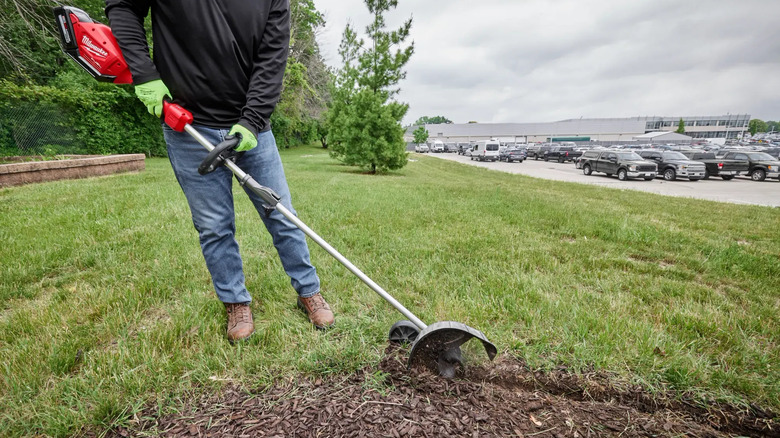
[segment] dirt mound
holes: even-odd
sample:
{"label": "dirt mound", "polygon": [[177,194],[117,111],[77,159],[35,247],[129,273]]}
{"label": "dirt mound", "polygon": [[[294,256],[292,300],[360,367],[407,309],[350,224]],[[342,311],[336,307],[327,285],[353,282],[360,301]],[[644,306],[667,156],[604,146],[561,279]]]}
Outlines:
{"label": "dirt mound", "polygon": [[156,418],[154,406],[150,406],[131,420],[128,427],[112,431],[109,436],[157,435],[171,437],[247,436],[286,437],[339,437],[343,436],[422,437],[462,436],[469,437],[510,437],[672,436],[721,437],[736,435],[780,437],[780,424],[776,415],[757,408],[739,410],[735,407],[718,405],[705,408],[681,398],[669,399],[651,395],[635,387],[617,387],[608,376],[594,374],[574,375],[563,369],[546,373],[535,372],[516,360],[504,356],[488,366],[470,368],[448,381],[423,370],[406,371],[405,352],[390,347],[379,366],[348,376],[280,383],[253,394],[232,385],[220,393],[191,400],[177,414]]}

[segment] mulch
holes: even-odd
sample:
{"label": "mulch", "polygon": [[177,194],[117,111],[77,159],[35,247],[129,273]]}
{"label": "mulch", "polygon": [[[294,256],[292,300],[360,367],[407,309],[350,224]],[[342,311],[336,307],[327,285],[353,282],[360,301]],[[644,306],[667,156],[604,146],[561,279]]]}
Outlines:
{"label": "mulch", "polygon": [[679,394],[675,397],[650,394],[638,387],[617,383],[614,377],[597,373],[572,373],[563,368],[546,372],[532,371],[521,361],[503,355],[491,363],[460,370],[455,379],[447,380],[425,370],[406,370],[406,351],[390,346],[382,362],[352,375],[295,379],[253,391],[230,384],[218,393],[206,394],[190,399],[174,413],[157,417],[157,406],[148,406],[129,420],[127,426],[109,431],[108,436],[223,437],[540,437],[583,437],[606,436],[622,437],[677,436],[703,437],[758,436],[780,437],[780,417],[755,406],[746,408],[716,404],[704,406]]}

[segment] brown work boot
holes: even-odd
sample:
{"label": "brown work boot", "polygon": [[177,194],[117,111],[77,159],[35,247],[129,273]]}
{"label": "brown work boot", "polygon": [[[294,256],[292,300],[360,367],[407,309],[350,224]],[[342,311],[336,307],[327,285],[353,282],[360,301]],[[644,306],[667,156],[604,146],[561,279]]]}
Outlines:
{"label": "brown work boot", "polygon": [[250,304],[234,303],[225,303],[228,316],[227,329],[227,337],[230,342],[241,341],[247,339],[254,331],[254,327]]}
{"label": "brown work boot", "polygon": [[309,319],[316,328],[324,330],[335,323],[334,315],[329,306],[320,293],[318,293],[308,298],[298,297],[297,303],[299,308],[303,310],[308,315]]}

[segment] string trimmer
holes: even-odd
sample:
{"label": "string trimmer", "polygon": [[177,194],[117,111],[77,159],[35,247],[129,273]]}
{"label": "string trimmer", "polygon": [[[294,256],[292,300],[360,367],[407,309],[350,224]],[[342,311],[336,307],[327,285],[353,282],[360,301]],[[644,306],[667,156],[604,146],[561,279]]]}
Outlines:
{"label": "string trimmer", "polygon": [[[308,236],[408,319],[393,324],[388,337],[391,342],[412,343],[408,367],[420,365],[430,369],[438,369],[440,375],[449,378],[454,377],[456,364],[462,364],[461,345],[472,338],[477,338],[483,345],[491,361],[497,353],[496,347],[479,331],[459,322],[443,321],[427,325],[371,279],[281,204],[279,195],[269,188],[261,185],[237,166],[233,160],[240,138],[230,136],[215,147],[193,127],[193,117],[191,113],[175,103],[163,102],[163,118],[165,123],[178,132],[186,131],[210,152],[198,169],[201,174],[206,174],[223,165],[229,168],[241,184],[262,198],[269,209],[275,209],[299,228]],[[60,6],[53,9],[63,51],[73,59],[97,80],[122,84],[132,83],[132,77],[119,47],[109,27],[94,21],[83,11],[77,8]]]}

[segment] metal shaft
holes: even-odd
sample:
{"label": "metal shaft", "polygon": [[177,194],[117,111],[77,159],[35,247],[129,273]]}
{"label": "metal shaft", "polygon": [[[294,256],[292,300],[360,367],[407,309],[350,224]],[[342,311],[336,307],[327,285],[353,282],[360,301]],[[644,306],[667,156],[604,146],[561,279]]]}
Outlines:
{"label": "metal shaft", "polygon": [[[422,331],[428,326],[423,322],[364,273],[293,214],[280,203],[277,203],[274,208],[294,224],[310,238],[314,241],[349,270],[374,291],[394,307]],[[186,125],[184,129],[203,146],[210,151],[215,148],[210,141],[197,132],[191,125]],[[234,163],[226,159],[225,164],[241,182],[248,175]]]}

